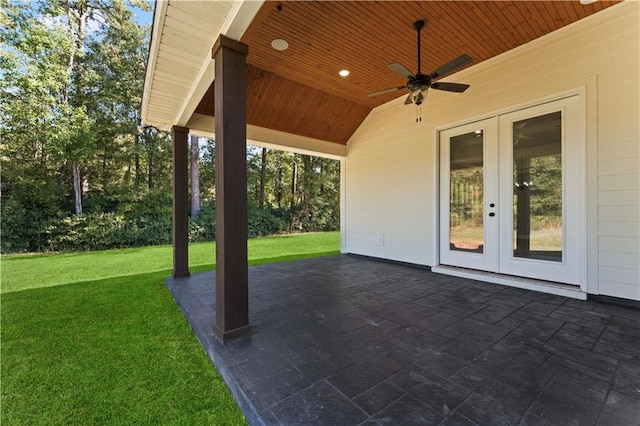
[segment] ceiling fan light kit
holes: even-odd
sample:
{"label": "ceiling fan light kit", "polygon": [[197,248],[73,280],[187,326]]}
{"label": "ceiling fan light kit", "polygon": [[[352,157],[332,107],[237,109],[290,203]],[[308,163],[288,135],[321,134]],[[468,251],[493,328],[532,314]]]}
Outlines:
{"label": "ceiling fan light kit", "polygon": [[[438,90],[461,93],[470,88],[469,84],[437,82],[434,81],[445,76],[471,63],[473,59],[465,53],[452,61],[448,62],[429,74],[423,74],[421,71],[421,31],[425,25],[425,20],[419,20],[413,23],[413,27],[417,33],[417,71],[414,76],[404,65],[398,63],[394,63],[387,65],[391,70],[406,78],[407,82],[405,86],[400,86],[368,94],[367,96],[372,97],[392,92],[398,90],[407,89],[409,94],[404,104],[414,104],[419,107],[424,101],[430,88]],[[419,116],[415,121],[422,121]]]}

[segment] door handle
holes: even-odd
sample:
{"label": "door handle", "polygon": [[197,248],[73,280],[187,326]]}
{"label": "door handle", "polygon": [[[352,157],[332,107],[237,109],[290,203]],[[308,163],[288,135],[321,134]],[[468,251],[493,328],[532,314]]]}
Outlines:
{"label": "door handle", "polygon": [[494,217],[495,215],[495,213],[494,212],[490,212],[488,215],[491,217]]}
{"label": "door handle", "polygon": [[496,204],[492,203],[490,205],[491,208],[495,207],[495,205]]}

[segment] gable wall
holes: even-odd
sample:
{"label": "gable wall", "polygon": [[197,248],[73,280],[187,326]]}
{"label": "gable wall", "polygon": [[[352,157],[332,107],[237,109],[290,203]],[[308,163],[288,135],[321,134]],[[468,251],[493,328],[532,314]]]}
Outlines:
{"label": "gable wall", "polygon": [[472,84],[464,95],[431,91],[422,107],[422,123],[415,123],[416,106],[403,106],[404,96],[373,110],[348,143],[343,186],[343,251],[430,266],[437,265],[437,130],[491,116],[579,88],[586,90],[586,229],[587,251],[585,259],[589,293],[640,300],[640,32],[640,2],[629,1],[610,8],[500,56],[463,71],[443,80]]}

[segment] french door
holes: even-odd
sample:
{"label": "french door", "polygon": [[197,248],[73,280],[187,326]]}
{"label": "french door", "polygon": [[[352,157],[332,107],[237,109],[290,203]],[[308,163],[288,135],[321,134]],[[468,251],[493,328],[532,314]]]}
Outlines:
{"label": "french door", "polygon": [[581,239],[584,195],[583,174],[584,139],[580,117],[580,96],[570,97],[445,130],[440,133],[440,264],[448,265],[571,284],[579,284],[584,243]]}

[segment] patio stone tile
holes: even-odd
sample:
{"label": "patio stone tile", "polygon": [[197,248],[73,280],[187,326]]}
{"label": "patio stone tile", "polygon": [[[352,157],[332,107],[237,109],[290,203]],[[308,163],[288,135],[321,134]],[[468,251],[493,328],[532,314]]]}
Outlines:
{"label": "patio stone tile", "polygon": [[407,366],[389,378],[392,383],[405,390],[405,391],[414,386],[421,383],[439,383],[447,378],[442,375],[440,375],[438,371],[427,368],[424,366],[415,363]]}
{"label": "patio stone tile", "polygon": [[640,362],[622,360],[619,365],[613,382],[613,389],[617,392],[640,400]]}
{"label": "patio stone tile", "polygon": [[384,372],[374,370],[369,362],[364,362],[349,367],[332,376],[327,379],[330,383],[348,397],[351,398],[361,393],[374,386],[385,379],[389,376]]}
{"label": "patio stone tile", "polygon": [[549,357],[550,353],[507,338],[504,338],[490,348],[493,350],[507,356],[530,363],[536,363],[541,366]]}
{"label": "patio stone tile", "polygon": [[376,421],[376,420],[372,418],[368,418],[368,419],[358,425],[359,426],[380,426],[380,423]]}
{"label": "patio stone tile", "polygon": [[517,424],[522,416],[518,413],[506,407],[499,401],[483,397],[474,393],[458,408],[457,412],[476,423],[481,425],[504,426]]}
{"label": "patio stone tile", "polygon": [[413,354],[411,354],[399,349],[391,347],[386,347],[383,353],[374,356],[367,361],[371,363],[372,367],[378,370],[383,371],[389,375],[395,374],[407,365],[411,364],[415,358],[414,358]]}
{"label": "patio stone tile", "polygon": [[405,395],[377,414],[375,418],[380,424],[384,425],[391,424],[395,425],[400,424],[431,425],[438,425],[444,417],[433,410],[423,402],[410,395]]}
{"label": "patio stone tile", "polygon": [[543,349],[554,354],[554,355],[565,358],[569,360],[575,360],[589,369],[599,371],[607,375],[607,377],[612,377],[616,369],[618,362],[616,358],[610,356],[604,355],[587,350],[554,339],[550,339],[548,343],[544,345]]}
{"label": "patio stone tile", "polygon": [[396,304],[387,304],[382,307],[380,314],[389,320],[401,326],[406,326],[415,323],[415,319],[425,316],[424,310],[425,311],[424,307],[410,303],[400,303]]}
{"label": "patio stone tile", "polygon": [[[252,403],[258,410],[262,410],[276,404],[297,392],[310,386],[311,382],[294,368],[281,372],[283,373],[277,381],[272,377],[268,377],[254,382],[250,377],[247,383],[242,383],[245,391],[248,397]],[[273,385],[277,382],[277,386]]]}
{"label": "patio stone tile", "polygon": [[521,308],[530,302],[524,299],[516,298],[510,295],[500,292],[493,295],[491,299],[486,301],[487,305],[509,310],[514,311]]}
{"label": "patio stone tile", "polygon": [[266,409],[268,410],[264,410],[261,419],[264,425],[269,426],[277,426],[281,425],[277,418],[270,409]]}
{"label": "patio stone tile", "polygon": [[326,352],[326,348],[321,348],[328,361],[332,363],[340,370],[345,369],[373,356],[382,352],[385,348],[381,345],[368,345],[360,343],[355,343],[351,345],[344,345],[342,351],[339,347],[335,348],[330,352]]}
{"label": "patio stone tile", "polygon": [[594,404],[592,401],[584,399],[579,396],[571,394],[555,392],[551,393],[544,391],[530,407],[530,412],[551,423],[557,425],[571,424],[588,425],[594,425],[596,423],[600,409],[599,404]]}
{"label": "patio stone tile", "polygon": [[563,305],[552,312],[549,316],[551,318],[559,319],[567,322],[582,325],[588,327],[601,329],[608,324],[611,319],[611,315],[596,312],[589,310],[585,310],[572,306],[565,306]]}
{"label": "patio stone tile", "polygon": [[432,352],[418,359],[414,364],[425,369],[425,370],[434,371],[445,377],[452,375],[466,365],[469,361],[438,351],[432,351]]}
{"label": "patio stone tile", "polygon": [[503,382],[522,390],[531,388],[535,390],[542,390],[551,377],[551,373],[540,369],[537,362],[529,362],[523,359],[514,359],[492,350],[487,350],[471,362],[469,366],[475,368],[479,368],[487,372],[487,376]]}
{"label": "patio stone tile", "polygon": [[501,320],[510,314],[515,310],[508,309],[498,306],[489,305],[472,315],[470,318],[478,320],[485,322],[494,323],[494,324]]}
{"label": "patio stone tile", "polygon": [[512,330],[514,330],[519,327],[527,321],[524,320],[515,318],[508,316],[507,316],[495,324],[505,327],[509,328]]}
{"label": "patio stone tile", "polygon": [[521,426],[558,426],[549,421],[531,412],[527,412],[519,424]]}
{"label": "patio stone tile", "polygon": [[611,303],[598,303],[593,310],[600,313],[611,315],[613,315],[619,318],[625,318],[637,321],[639,321],[640,319],[638,316],[638,307],[633,307],[613,304]]}
{"label": "patio stone tile", "polygon": [[326,381],[320,381],[313,385],[274,406],[272,411],[280,423],[286,425],[318,425],[359,424],[367,419],[368,415]]}
{"label": "patio stone tile", "polygon": [[636,399],[612,391],[608,396],[600,414],[597,424],[602,426],[617,425],[636,425],[640,424],[640,401]]}
{"label": "patio stone tile", "polygon": [[454,412],[454,413],[445,418],[441,424],[443,426],[473,426],[478,425],[458,412]]}
{"label": "patio stone tile", "polygon": [[640,319],[634,319],[623,317],[613,317],[608,323],[606,329],[612,332],[634,336],[640,339]]}
{"label": "patio stone tile", "polygon": [[434,283],[427,285],[422,284],[418,281],[411,286],[395,291],[396,293],[409,298],[413,301],[427,296],[438,291],[439,287]]}
{"label": "patio stone tile", "polygon": [[287,356],[290,362],[311,381],[314,382],[327,377],[336,373],[338,369],[336,365],[330,362],[313,347],[301,351],[290,353]]}
{"label": "patio stone tile", "polygon": [[599,368],[591,368],[581,363],[562,357],[556,355],[552,355],[549,359],[549,362],[565,367],[576,372],[581,373],[595,379],[607,382],[611,381],[613,376],[612,372],[605,371]]}
{"label": "patio stone tile", "polygon": [[464,359],[471,360],[483,352],[493,344],[496,341],[492,338],[481,335],[465,333],[459,336],[444,346],[442,348],[442,352]]}
{"label": "patio stone tile", "polygon": [[553,339],[577,346],[587,350],[592,348],[604,329],[604,325],[598,328],[593,328],[585,325],[577,324],[572,322],[568,322],[554,335]]}
{"label": "patio stone tile", "polygon": [[592,377],[591,375],[585,373],[584,369],[581,368],[579,372],[553,362],[553,355],[541,368],[542,370],[547,371],[563,382],[575,384],[587,388],[592,389],[595,393],[606,395],[610,387],[610,382]]}
{"label": "patio stone tile", "polygon": [[502,407],[512,413],[522,415],[539,394],[540,390],[535,387],[530,386],[516,387],[495,378],[490,374],[480,368],[468,365],[450,377],[450,380],[460,386],[473,391],[474,393],[493,400],[499,401]]}
{"label": "patio stone tile", "polygon": [[630,360],[640,361],[640,338],[633,335],[617,333],[612,332],[605,329],[598,341],[594,346],[593,351],[599,353]]}
{"label": "patio stone tile", "polygon": [[599,403],[603,403],[606,398],[607,392],[602,392],[586,386],[569,381],[565,381],[562,377],[554,376],[549,382],[545,388],[545,392],[553,395],[557,395],[561,396],[567,394],[581,398],[585,400],[592,401]]}
{"label": "patio stone tile", "polygon": [[437,309],[440,311],[446,313],[463,318],[464,317],[471,315],[477,312],[488,305],[464,305],[453,303],[445,302]]}
{"label": "patio stone tile", "polygon": [[251,377],[253,382],[255,381],[272,378],[277,378],[292,372],[295,368],[288,360],[278,353],[272,352],[262,352],[257,355],[253,353],[245,353],[243,357],[234,359],[240,369],[247,377]]}
{"label": "patio stone tile", "polygon": [[469,396],[471,392],[464,388],[446,380],[442,380],[437,383],[419,383],[407,389],[407,391],[419,400],[425,403],[435,411],[444,416],[448,416],[454,410]]}
{"label": "patio stone tile", "polygon": [[471,301],[463,300],[459,298],[453,298],[447,300],[445,305],[442,306],[441,309],[445,309],[445,308],[449,311],[454,310],[458,312],[462,315],[467,316],[472,315],[482,310],[488,306],[488,305]]}
{"label": "patio stone tile", "polygon": [[211,335],[215,314],[215,274],[195,274],[185,279],[167,280],[167,286],[251,424],[295,425],[299,424],[372,425],[388,424],[499,425],[540,425],[579,424],[627,425],[640,418],[640,310],[590,301],[585,302],[432,273],[427,270],[345,255],[251,267],[249,272],[251,337],[222,345]]}
{"label": "patio stone tile", "polygon": [[525,344],[538,348],[543,346],[562,326],[562,321],[554,325],[542,324],[538,322],[534,323],[527,320],[507,336],[510,339]]}
{"label": "patio stone tile", "polygon": [[437,334],[452,339],[459,336],[464,333],[477,334],[488,338],[495,342],[500,340],[512,331],[512,329],[501,325],[489,324],[473,318],[467,317],[445,328],[438,331]]}
{"label": "patio stone tile", "polygon": [[453,315],[448,313],[442,312],[438,312],[430,316],[415,323],[418,327],[432,332],[436,332],[450,325],[455,323],[461,319],[461,316],[457,315]]}
{"label": "patio stone tile", "polygon": [[371,415],[377,413],[405,394],[404,390],[399,387],[388,380],[385,380],[354,398],[353,401],[365,411]]}
{"label": "patio stone tile", "polygon": [[403,350],[408,353],[416,355],[416,358],[442,348],[447,343],[448,339],[433,333],[426,331],[419,331],[420,329],[416,327],[407,331],[403,330],[399,330],[395,333],[396,336],[389,340],[388,343]]}

